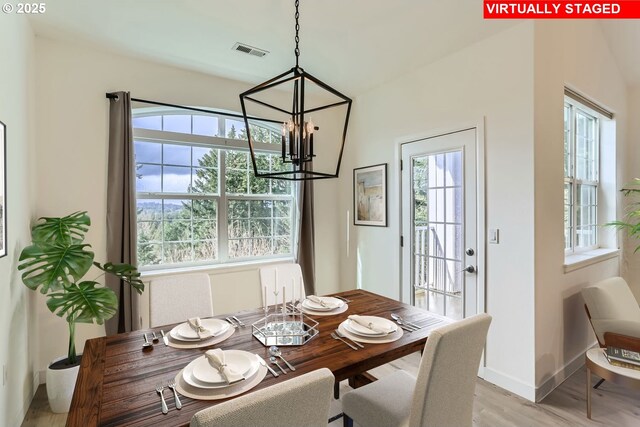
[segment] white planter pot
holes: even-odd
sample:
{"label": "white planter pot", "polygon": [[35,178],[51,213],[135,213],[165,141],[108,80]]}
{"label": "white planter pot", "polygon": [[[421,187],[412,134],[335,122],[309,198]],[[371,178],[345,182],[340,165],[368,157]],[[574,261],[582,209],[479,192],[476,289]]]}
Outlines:
{"label": "white planter pot", "polygon": [[[79,365],[64,369],[55,369],[47,368],[46,377],[46,386],[48,399],[51,409],[54,413],[67,413],[69,410],[76,381],[79,370]],[[65,356],[53,360],[50,365],[67,357]]]}

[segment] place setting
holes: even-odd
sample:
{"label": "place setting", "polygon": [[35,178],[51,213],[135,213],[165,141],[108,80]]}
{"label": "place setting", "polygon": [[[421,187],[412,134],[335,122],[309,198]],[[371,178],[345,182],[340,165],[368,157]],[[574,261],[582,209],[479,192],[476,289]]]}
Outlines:
{"label": "place setting", "polygon": [[329,316],[343,313],[347,311],[348,307],[348,302],[341,298],[331,297],[327,296],[321,297],[313,295],[307,295],[297,307],[300,310],[305,314],[317,316]]}
{"label": "place setting", "polygon": [[174,348],[187,349],[207,347],[221,342],[232,336],[238,326],[232,322],[219,319],[211,318],[200,319],[199,316],[188,320],[176,326],[163,336],[165,344]]}
{"label": "place setting", "polygon": [[224,399],[241,394],[257,386],[265,377],[268,371],[275,376],[279,375],[269,367],[264,359],[258,355],[246,351],[230,349],[229,350],[213,349],[192,361],[175,376],[176,388],[181,395],[194,399],[207,400]]}
{"label": "place setting", "polygon": [[[400,339],[403,335],[403,329],[399,327],[396,323],[384,318],[376,316],[356,315],[350,315],[346,320],[341,323],[332,335],[334,339],[340,340],[355,350],[363,346],[358,343],[375,344],[379,344],[392,342]],[[353,342],[357,347],[346,341],[345,338]]]}

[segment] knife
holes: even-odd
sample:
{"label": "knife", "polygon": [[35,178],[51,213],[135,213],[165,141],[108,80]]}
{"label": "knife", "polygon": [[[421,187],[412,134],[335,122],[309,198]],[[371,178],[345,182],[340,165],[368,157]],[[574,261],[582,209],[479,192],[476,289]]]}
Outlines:
{"label": "knife", "polygon": [[261,365],[267,368],[271,374],[275,377],[277,377],[280,375],[268,365],[262,357],[257,354],[255,354],[256,357]]}
{"label": "knife", "polygon": [[228,317],[226,317],[225,320],[231,324],[235,329],[237,329],[239,325],[237,324]]}
{"label": "knife", "polygon": [[165,334],[163,330],[160,330],[165,347],[166,346],[168,346],[169,342],[168,338]]}
{"label": "knife", "polygon": [[232,318],[236,321],[237,321],[240,326],[241,327],[245,327],[246,325],[240,320],[235,316],[232,316]]}

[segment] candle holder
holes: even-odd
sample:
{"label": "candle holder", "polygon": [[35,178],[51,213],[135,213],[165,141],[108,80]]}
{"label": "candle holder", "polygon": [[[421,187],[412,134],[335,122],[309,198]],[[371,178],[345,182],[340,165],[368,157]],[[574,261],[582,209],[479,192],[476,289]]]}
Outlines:
{"label": "candle holder", "polygon": [[252,324],[252,335],[265,346],[299,346],[305,344],[314,338],[319,334],[318,323],[295,309],[291,309],[281,313],[268,314],[263,318]]}

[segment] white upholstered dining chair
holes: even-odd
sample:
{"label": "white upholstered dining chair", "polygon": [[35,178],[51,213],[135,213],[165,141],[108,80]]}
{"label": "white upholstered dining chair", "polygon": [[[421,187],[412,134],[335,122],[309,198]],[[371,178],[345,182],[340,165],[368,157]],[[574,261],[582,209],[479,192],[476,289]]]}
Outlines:
{"label": "white upholstered dining chair", "polygon": [[189,274],[160,278],[151,280],[149,284],[150,302],[150,328],[185,321],[190,318],[197,317],[204,318],[214,316],[210,280],[208,274]]}
{"label": "white upholstered dining chair", "polygon": [[404,371],[400,370],[389,376],[345,394],[342,399],[345,426],[351,426],[353,420],[362,427],[471,427],[475,385],[480,361],[491,319],[488,314],[480,314],[434,330],[429,335],[422,357],[417,378]]}
{"label": "white upholstered dining chair", "polygon": [[190,427],[250,427],[254,426],[269,427],[327,427],[328,419],[334,381],[334,377],[330,370],[323,368],[248,394],[197,412],[191,419]]}
{"label": "white upholstered dining chair", "polygon": [[[261,290],[262,299],[264,299],[264,289],[266,286],[266,305],[272,305],[282,302],[282,287],[285,286],[287,301],[291,301],[293,295],[297,298],[303,299],[305,295],[304,284],[302,277],[302,273],[300,265],[296,263],[283,263],[260,268],[259,272],[260,276]],[[276,290],[278,291],[277,301],[273,292],[275,288],[275,282],[276,270],[277,272],[279,286]]]}

